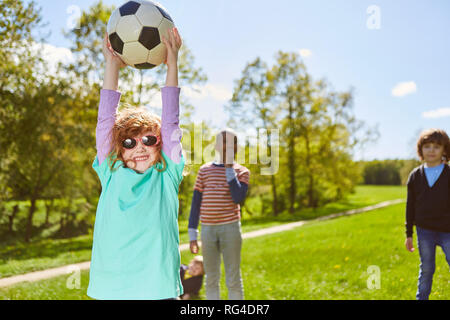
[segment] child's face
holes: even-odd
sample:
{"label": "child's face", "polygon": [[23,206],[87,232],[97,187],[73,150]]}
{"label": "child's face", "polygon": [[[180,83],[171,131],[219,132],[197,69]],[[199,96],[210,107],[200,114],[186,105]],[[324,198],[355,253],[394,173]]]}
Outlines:
{"label": "child's face", "polygon": [[197,276],[203,274],[203,269],[201,264],[200,263],[196,263],[192,262],[189,265],[189,274],[191,274],[193,276]]}
{"label": "child's face", "polygon": [[237,152],[237,145],[234,144],[234,135],[232,135],[228,133],[220,133],[216,138],[216,144],[215,148],[220,154],[223,163],[228,164],[232,164],[234,159]]}
{"label": "child's face", "polygon": [[146,131],[140,135],[132,137],[136,141],[136,145],[132,149],[128,149],[122,146],[122,154],[124,161],[128,167],[140,173],[142,173],[152,166],[155,163],[158,153],[156,150],[156,146],[159,142],[152,146],[147,146],[142,143],[142,138],[151,135],[156,135],[151,131]]}
{"label": "child's face", "polygon": [[425,163],[426,162],[434,163],[441,162],[444,152],[444,147],[441,145],[437,144],[433,142],[428,142],[430,143],[425,143],[422,147],[422,152]]}

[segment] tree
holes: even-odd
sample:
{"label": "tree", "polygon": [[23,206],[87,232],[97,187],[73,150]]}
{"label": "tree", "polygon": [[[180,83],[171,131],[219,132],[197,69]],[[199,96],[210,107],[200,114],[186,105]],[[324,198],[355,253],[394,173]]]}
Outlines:
{"label": "tree", "polygon": [[288,202],[288,211],[292,214],[298,209],[305,206],[315,208],[327,202],[340,199],[348,193],[359,180],[360,173],[352,159],[354,149],[376,138],[376,130],[366,127],[364,123],[356,119],[352,112],[353,98],[351,90],[347,92],[333,92],[324,79],[313,81],[297,53],[287,53],[280,51],[275,55],[275,64],[269,68],[259,57],[245,67],[241,77],[236,83],[232,100],[228,108],[231,119],[230,124],[237,115],[247,125],[252,125],[258,129],[280,128],[280,171],[271,178],[273,209],[276,213],[284,204],[280,199],[286,198]]}
{"label": "tree", "polygon": [[11,142],[16,133],[11,131],[11,124],[21,117],[23,109],[19,101],[23,100],[23,93],[30,82],[34,82],[33,75],[33,67],[40,58],[32,54],[31,44],[33,40],[32,31],[41,26],[40,12],[33,1],[25,5],[23,1],[4,0],[0,4],[0,106],[0,149],[3,155],[9,155],[0,157],[0,201],[6,201],[14,197],[11,189],[5,183],[8,173],[8,167],[14,160],[10,150],[14,147]]}
{"label": "tree", "polygon": [[[240,79],[235,82],[235,86],[231,102],[226,107],[230,115],[231,119],[239,119],[239,124],[251,125],[255,127],[257,134],[263,128],[268,134],[266,145],[270,158],[271,156],[273,136],[272,138],[272,131],[276,126],[277,108],[271,108],[276,93],[273,81],[274,77],[266,64],[258,56],[254,61],[247,64],[243,71]],[[279,212],[279,208],[276,176],[274,172],[270,173],[270,181],[273,199],[272,206],[273,214],[276,216]],[[231,126],[236,122],[230,121]]]}
{"label": "tree", "polygon": [[335,92],[330,89],[325,79],[313,81],[297,53],[286,53],[279,51],[276,56],[277,62],[273,68],[278,95],[284,100],[281,104],[284,110],[283,129],[287,141],[288,167],[290,186],[289,198],[290,202],[290,212],[293,212],[295,207],[302,207],[301,198],[295,196],[304,192],[297,190],[297,185],[303,185],[306,198],[306,206],[315,208],[327,202],[340,199],[353,188],[354,184],[358,182],[359,173],[352,159],[354,149],[364,142],[376,138],[372,128],[366,129],[364,122],[357,120],[352,113],[353,99],[351,90],[347,92]]}
{"label": "tree", "polygon": [[2,45],[0,50],[1,54],[0,70],[3,76],[0,81],[1,106],[0,111],[2,115],[0,122],[0,147],[6,156],[1,159],[1,170],[2,180],[10,194],[8,200],[30,200],[30,206],[28,212],[25,240],[29,241],[31,237],[33,216],[36,209],[36,201],[40,198],[51,183],[53,178],[58,170],[67,159],[67,148],[72,147],[73,136],[69,132],[79,132],[77,125],[63,119],[64,110],[71,101],[66,90],[69,84],[56,75],[48,74],[47,62],[39,55],[41,38],[33,36],[42,26],[40,12],[33,1],[26,5],[21,1],[7,1],[2,4],[0,12],[3,16],[0,20],[1,34],[7,36],[0,39]]}
{"label": "tree", "polygon": [[30,200],[30,206],[27,221],[25,240],[29,241],[32,235],[33,216],[36,209],[36,200],[45,198],[51,188],[52,184],[56,182],[55,178],[59,177],[61,189],[58,190],[58,196],[62,197],[72,194],[76,196],[69,188],[77,184],[76,175],[81,170],[77,165],[72,151],[85,147],[86,143],[84,138],[85,134],[84,128],[76,123],[75,119],[76,107],[77,102],[73,101],[67,89],[70,85],[63,79],[57,79],[50,75],[46,75],[45,79],[29,86],[20,105],[24,108],[21,117],[10,123],[9,128],[16,135],[12,143],[11,154],[15,160],[8,167],[8,184],[16,195],[20,198]]}

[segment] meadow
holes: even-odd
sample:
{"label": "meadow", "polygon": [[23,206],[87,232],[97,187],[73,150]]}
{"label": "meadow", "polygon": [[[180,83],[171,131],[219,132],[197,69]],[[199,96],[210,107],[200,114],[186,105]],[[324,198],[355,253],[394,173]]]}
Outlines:
{"label": "meadow", "polygon": [[[89,234],[65,239],[43,238],[27,243],[20,241],[0,244],[0,278],[61,266],[90,260],[92,244],[92,233]],[[355,192],[345,199],[314,210],[308,209],[301,210],[292,215],[285,213],[276,217],[270,216],[263,217],[258,215],[250,216],[243,213],[242,218],[242,231],[246,232],[294,221],[311,219],[329,214],[372,205],[387,200],[405,198],[405,188],[400,186],[373,186],[361,185],[356,187]],[[188,222],[188,216],[181,216],[179,220],[180,242],[185,243],[189,242],[187,230]],[[260,203],[257,198],[252,198],[248,205],[254,212],[258,212]],[[40,203],[36,218],[38,222],[45,219],[45,210]]]}
{"label": "meadow", "polygon": [[[379,300],[404,299],[414,299],[419,268],[419,258],[418,251],[411,253],[404,248],[404,216],[405,204],[402,203],[364,213],[323,221],[311,221],[301,227],[288,231],[244,240],[242,251],[242,273],[246,299],[304,300],[343,299],[375,299]],[[88,270],[80,272],[80,288],[69,289],[67,284],[73,274],[58,277],[33,283],[23,283],[0,289],[0,299],[89,299],[86,294],[89,277]],[[450,299],[450,272],[442,250],[438,249],[436,259],[436,270],[430,299]],[[377,199],[373,192],[366,196],[355,194],[353,201],[360,204],[373,200],[377,201],[398,198],[402,191],[384,187],[377,189],[384,199]],[[182,251],[182,263],[187,264],[193,256],[189,251]],[[222,276],[221,287],[222,298],[226,300],[227,294],[224,276]],[[197,299],[205,299],[204,287]],[[245,219],[242,224],[243,233],[246,231]],[[379,272],[378,282],[372,280],[377,276],[375,272]]]}

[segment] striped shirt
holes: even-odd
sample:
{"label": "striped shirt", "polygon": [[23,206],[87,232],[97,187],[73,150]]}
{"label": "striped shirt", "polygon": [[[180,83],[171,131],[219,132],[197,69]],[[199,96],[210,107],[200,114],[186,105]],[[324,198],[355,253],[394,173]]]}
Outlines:
{"label": "striped shirt", "polygon": [[[230,191],[230,187],[226,178],[225,167],[215,165],[211,162],[200,167],[194,187],[194,189],[202,193],[202,199],[200,209],[200,220],[202,224],[209,225],[226,224],[240,220],[240,205],[233,201]],[[239,181],[248,185],[249,181],[250,171],[245,167],[234,162],[233,168]]]}

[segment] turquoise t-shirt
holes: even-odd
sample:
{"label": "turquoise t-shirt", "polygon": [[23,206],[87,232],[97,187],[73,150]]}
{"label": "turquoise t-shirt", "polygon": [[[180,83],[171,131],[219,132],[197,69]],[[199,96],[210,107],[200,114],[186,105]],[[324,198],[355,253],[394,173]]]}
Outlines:
{"label": "turquoise t-shirt", "polygon": [[184,155],[178,164],[173,161],[161,150],[167,168],[162,172],[158,172],[155,167],[162,168],[162,164],[156,164],[140,174],[129,168],[124,168],[121,160],[115,164],[116,172],[109,169],[109,157],[99,165],[97,156],[92,165],[97,173],[102,186],[102,191],[99,199],[95,221],[89,283],[87,295],[96,299],[158,299],[175,298],[184,293],[180,277],[180,262],[178,216],[179,203],[178,198],[179,186],[183,178],[182,173],[185,162]]}

